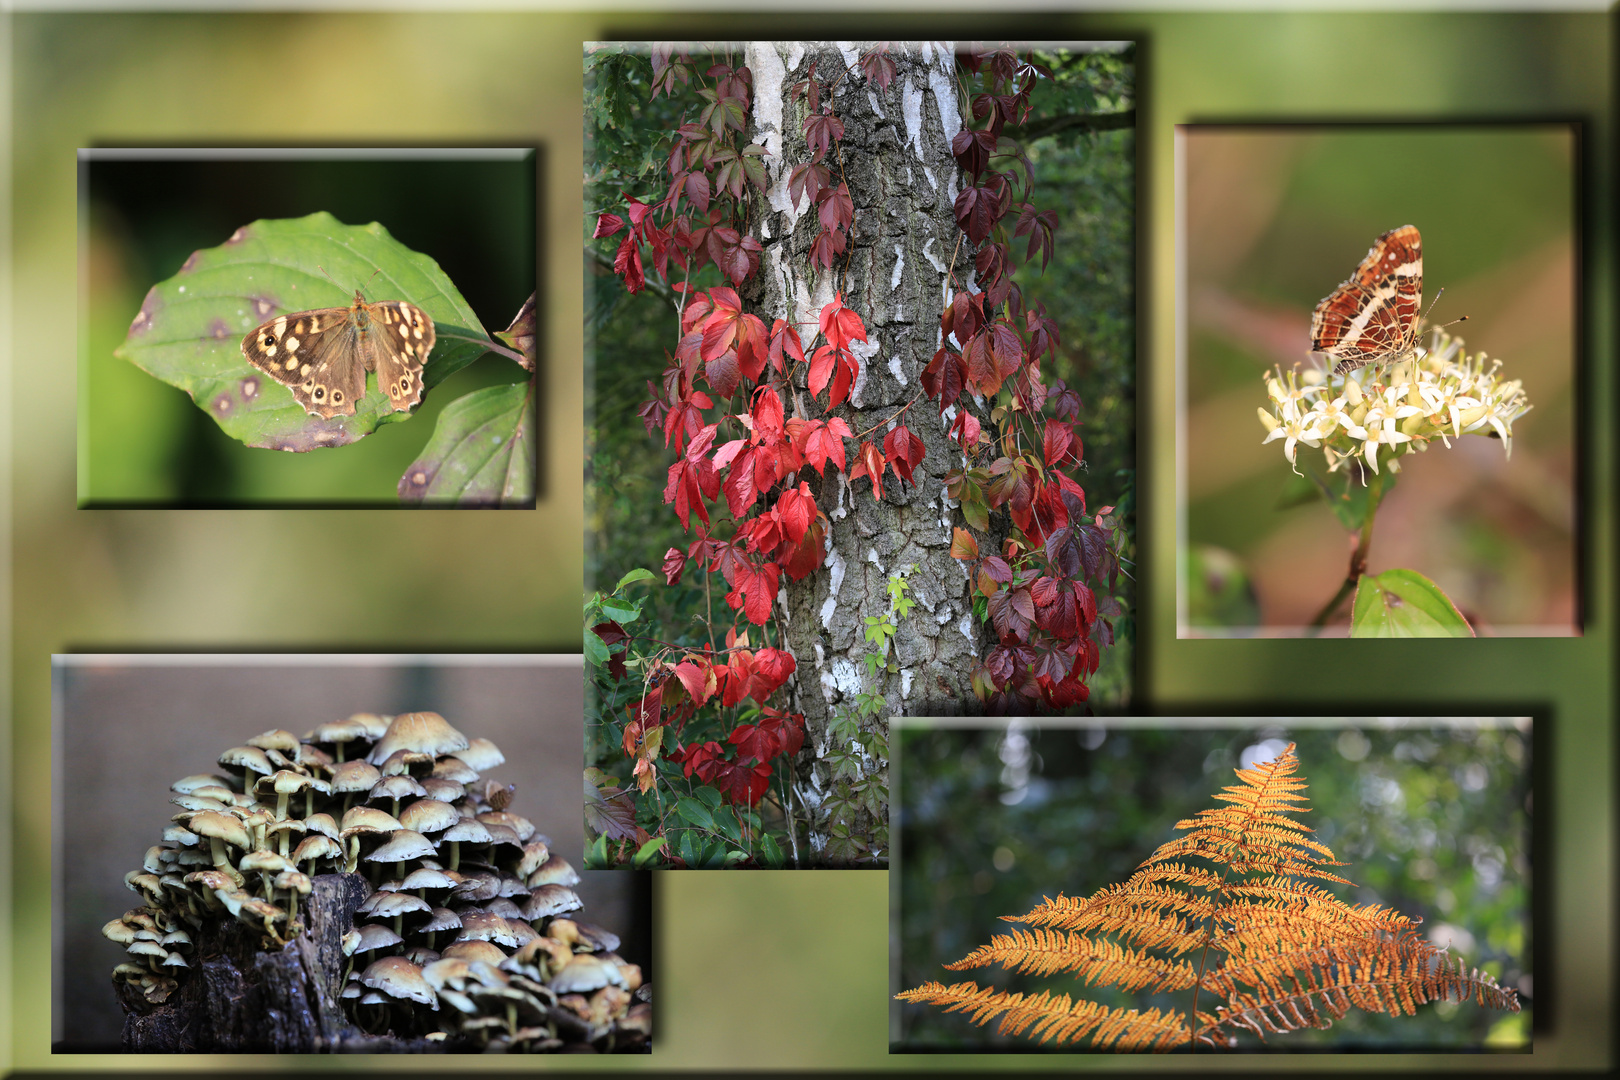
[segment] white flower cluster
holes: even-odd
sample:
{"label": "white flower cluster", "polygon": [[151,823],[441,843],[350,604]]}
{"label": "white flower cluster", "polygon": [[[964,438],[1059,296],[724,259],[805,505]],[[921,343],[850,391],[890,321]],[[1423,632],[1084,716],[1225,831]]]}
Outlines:
{"label": "white flower cluster", "polygon": [[1471,434],[1498,435],[1510,457],[1512,422],[1530,410],[1521,381],[1499,379],[1500,360],[1487,362],[1484,352],[1466,355],[1462,340],[1437,329],[1432,331],[1428,348],[1418,347],[1410,356],[1392,365],[1368,365],[1347,374],[1338,386],[1327,372],[1317,369],[1277,371],[1266,379],[1272,407],[1258,409],[1259,419],[1268,432],[1264,444],[1283,439],[1285,455],[1293,465],[1299,444],[1322,449],[1331,472],[1358,455],[1377,473],[1381,457],[1393,473],[1399,470],[1399,458],[1406,453],[1424,450],[1435,437],[1449,447],[1451,438]]}

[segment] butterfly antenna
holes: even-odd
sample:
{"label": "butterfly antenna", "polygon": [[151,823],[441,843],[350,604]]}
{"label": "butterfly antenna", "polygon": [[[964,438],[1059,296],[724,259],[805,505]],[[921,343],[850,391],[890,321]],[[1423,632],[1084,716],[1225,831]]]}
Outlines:
{"label": "butterfly antenna", "polygon": [[[1437,292],[1423,316],[1423,321],[1426,325],[1429,320],[1429,316],[1433,308],[1438,302],[1445,290],[1442,286]],[[1468,321],[1469,317],[1465,315],[1458,318],[1437,326],[1429,326],[1430,330],[1438,329]]]}

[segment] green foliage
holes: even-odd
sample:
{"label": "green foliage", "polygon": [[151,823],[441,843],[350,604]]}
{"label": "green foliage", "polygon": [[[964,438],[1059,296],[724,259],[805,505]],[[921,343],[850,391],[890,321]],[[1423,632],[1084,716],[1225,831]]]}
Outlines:
{"label": "green foliage", "polygon": [[[583,604],[583,647],[587,677],[585,713],[587,868],[663,866],[676,857],[689,869],[721,869],[745,864],[778,868],[786,864],[789,852],[801,850],[783,800],[790,761],[777,757],[768,794],[756,807],[726,805],[721,792],[664,755],[678,741],[689,747],[724,738],[741,723],[761,720],[758,707],[690,709],[679,721],[646,727],[634,758],[646,760],[645,772],[629,783],[608,771],[627,765],[626,728],[646,687],[643,680],[666,672],[671,659],[706,646],[696,639],[678,644],[636,636],[646,625],[643,608],[647,601],[626,594],[632,587],[658,579],[651,571],[636,567],[622,576],[609,594],[595,593]],[[612,622],[631,637],[627,648],[614,650],[593,628]],[[625,677],[617,677],[611,669],[614,662],[624,664]]]}
{"label": "green foliage", "polygon": [[[898,986],[917,986],[980,945],[1003,914],[1026,910],[1044,895],[1087,896],[1105,884],[1127,880],[1149,850],[1177,835],[1173,825],[1207,805],[1209,786],[1228,783],[1243,749],[1267,737],[1294,743],[1306,762],[1314,836],[1348,863],[1355,887],[1332,890],[1349,904],[1379,903],[1424,919],[1425,933],[1445,924],[1467,933],[1453,952],[1520,992],[1526,1009],[1496,1035],[1527,1039],[1534,1007],[1527,975],[1534,970],[1531,930],[1530,736],[1516,728],[1377,728],[1346,720],[1343,727],[1282,727],[1241,731],[1211,728],[1096,729],[1020,724],[1015,738],[1005,729],[930,728],[909,720],[895,735],[900,910]],[[1500,1015],[1445,1003],[1402,1019],[1354,1012],[1327,1031],[1292,1033],[1310,1045],[1383,1049],[1479,1046],[1502,1021]],[[933,1009],[904,1009],[901,1043],[908,1048],[1025,1046]],[[1073,991],[1068,977],[1003,976],[995,985],[1032,993]],[[1086,996],[1111,1006],[1174,1006],[1175,998],[1111,996],[1087,990]]]}
{"label": "green foliage", "polygon": [[399,481],[401,502],[429,505],[453,504],[487,507],[520,506],[534,502],[534,398],[532,381],[483,388],[457,399],[444,408],[427,447]]}
{"label": "green foliage", "polygon": [[1416,571],[1405,569],[1393,569],[1377,575],[1362,575],[1357,582],[1351,622],[1351,637],[1473,637],[1474,631],[1452,602],[1433,581]]}

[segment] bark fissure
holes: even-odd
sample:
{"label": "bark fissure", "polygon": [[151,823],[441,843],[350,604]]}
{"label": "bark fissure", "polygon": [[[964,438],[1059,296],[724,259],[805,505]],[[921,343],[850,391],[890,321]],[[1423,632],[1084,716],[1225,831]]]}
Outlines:
{"label": "bark fissure", "polygon": [[[854,62],[865,45],[752,43],[746,51],[756,90],[754,140],[767,147],[771,186],[756,225],[765,248],[759,285],[744,298],[762,319],[793,318],[809,345],[820,309],[838,293],[864,318],[870,340],[857,351],[863,366],[847,403],[833,411],[877,443],[899,423],[922,439],[926,454],[911,483],[902,485],[891,471],[884,476],[880,501],[865,478],[850,484],[842,474],[821,482],[818,504],[829,516],[826,566],[800,583],[784,582],[785,636],[798,664],[795,707],[806,715],[806,749],[796,767],[800,800],[808,811],[812,849],[824,850],[829,820],[821,805],[836,783],[824,758],[832,740],[828,727],[840,712],[851,712],[862,690],[882,695],[885,710],[862,726],[884,731],[890,714],[941,715],[977,709],[969,678],[985,647],[980,624],[972,618],[967,577],[949,554],[952,527],[963,522],[944,490],[943,475],[963,461],[927,398],[896,418],[893,414],[920,393],[919,376],[941,341],[938,316],[951,294],[947,273],[958,236],[952,206],[958,182],[948,140],[959,128],[951,48],[944,43],[893,49],[896,77],[884,91],[868,81]],[[785,191],[792,166],[810,160],[802,131],[808,102],[791,97],[790,86],[805,77],[812,59],[823,87],[848,65],[832,104],[845,129],[843,144],[826,158],[835,183],[846,180],[856,210],[850,245],[830,273],[814,274],[808,253],[820,227],[815,212],[791,205]],[[889,577],[903,571],[916,607],[898,623],[884,668],[866,673],[865,618],[890,612]],[[811,400],[801,375],[792,391],[789,414],[822,417],[822,403]],[[886,783],[886,762],[863,756],[860,769]],[[971,256],[964,244],[955,271],[963,279]]]}

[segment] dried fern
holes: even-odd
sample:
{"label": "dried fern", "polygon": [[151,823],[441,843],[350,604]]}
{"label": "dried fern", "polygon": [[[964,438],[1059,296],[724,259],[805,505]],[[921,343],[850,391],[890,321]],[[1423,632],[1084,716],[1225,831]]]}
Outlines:
{"label": "dried fern", "polygon": [[[1001,1016],[999,1031],[1064,1045],[1088,1037],[1100,1049],[1168,1051],[1181,1046],[1235,1047],[1239,1028],[1260,1035],[1329,1026],[1352,1007],[1391,1015],[1414,1014],[1418,1005],[1434,1000],[1471,998],[1487,1007],[1520,1011],[1516,993],[1421,938],[1414,919],[1375,905],[1352,906],[1339,900],[1314,881],[1351,884],[1325,868],[1341,866],[1329,848],[1309,838],[1311,830],[1287,815],[1307,810],[1292,743],[1279,759],[1236,772],[1239,781],[1214,797],[1226,804],[1175,824],[1186,834],[1161,845],[1124,884],[1105,887],[1088,898],[1048,898],[1024,916],[1002,918],[1034,928],[999,936],[947,969],[958,970],[996,965],[1030,975],[1071,973],[1088,985],[1119,987],[1126,992],[1192,991],[1187,1012],[1111,1008],[1046,992],[1028,995],[963,984],[926,983],[897,997],[968,1013],[979,1025]],[[1199,1011],[1200,996],[1214,1012]]]}

